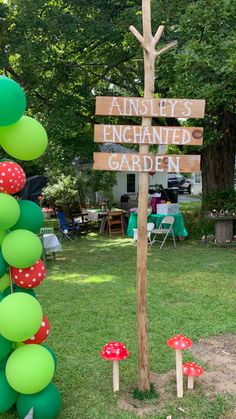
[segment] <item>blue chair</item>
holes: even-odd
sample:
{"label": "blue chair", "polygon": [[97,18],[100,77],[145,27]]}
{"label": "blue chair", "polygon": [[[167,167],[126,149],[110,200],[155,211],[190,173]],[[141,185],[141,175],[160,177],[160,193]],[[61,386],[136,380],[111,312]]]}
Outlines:
{"label": "blue chair", "polygon": [[78,224],[73,222],[69,223],[68,222],[63,211],[59,211],[58,210],[57,215],[59,222],[61,237],[61,241],[65,240],[63,239],[68,239],[72,241],[78,239],[78,233],[80,229],[79,225]]}

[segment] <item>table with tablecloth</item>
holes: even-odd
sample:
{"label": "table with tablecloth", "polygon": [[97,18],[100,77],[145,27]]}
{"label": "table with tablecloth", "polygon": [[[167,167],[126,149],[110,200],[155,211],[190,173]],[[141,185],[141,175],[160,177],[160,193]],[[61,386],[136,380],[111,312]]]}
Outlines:
{"label": "table with tablecloth", "polygon": [[[175,237],[187,237],[188,234],[185,228],[184,223],[183,217],[181,213],[177,213],[175,214],[168,214],[169,216],[173,216],[174,220],[173,229]],[[138,224],[137,212],[130,213],[130,214],[127,232],[128,237],[133,237],[134,232],[133,231],[134,228],[137,228]],[[147,223],[152,222],[156,225],[154,226],[158,228],[163,218],[167,216],[166,214],[150,214],[147,218]]]}
{"label": "table with tablecloth", "polygon": [[43,245],[45,253],[48,254],[54,253],[60,251],[62,251],[62,246],[57,237],[55,234],[43,234]]}

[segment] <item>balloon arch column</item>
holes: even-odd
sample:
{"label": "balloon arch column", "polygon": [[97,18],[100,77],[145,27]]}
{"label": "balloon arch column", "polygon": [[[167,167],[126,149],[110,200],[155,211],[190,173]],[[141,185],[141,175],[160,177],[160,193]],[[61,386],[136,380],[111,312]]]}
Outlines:
{"label": "balloon arch column", "polygon": [[41,208],[33,202],[26,200],[18,200],[13,196],[23,188],[26,181],[26,176],[20,165],[12,160],[11,158],[27,161],[36,159],[43,154],[47,146],[47,133],[41,124],[33,118],[24,115],[26,104],[25,94],[21,87],[14,81],[6,77],[0,76],[0,146],[12,157],[0,160],[0,414],[4,413],[16,403],[18,418],[32,417],[53,419],[57,417],[61,404],[61,396],[55,385],[51,383],[56,367],[56,357],[52,349],[43,343],[48,337],[50,330],[49,322],[36,298],[34,288],[38,286],[45,277],[46,273],[45,265],[40,258],[42,254],[42,244],[37,234],[43,224],[43,216]]}

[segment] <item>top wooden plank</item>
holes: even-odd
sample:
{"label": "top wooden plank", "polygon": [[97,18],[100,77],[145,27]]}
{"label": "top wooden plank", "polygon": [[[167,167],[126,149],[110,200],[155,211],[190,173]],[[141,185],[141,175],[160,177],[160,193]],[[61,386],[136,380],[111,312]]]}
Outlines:
{"label": "top wooden plank", "polygon": [[96,99],[96,115],[105,115],[128,116],[135,116],[142,117],[146,116],[150,117],[181,118],[203,118],[205,109],[205,100],[183,99],[157,99],[151,98],[151,99],[131,97],[112,97],[98,96]]}

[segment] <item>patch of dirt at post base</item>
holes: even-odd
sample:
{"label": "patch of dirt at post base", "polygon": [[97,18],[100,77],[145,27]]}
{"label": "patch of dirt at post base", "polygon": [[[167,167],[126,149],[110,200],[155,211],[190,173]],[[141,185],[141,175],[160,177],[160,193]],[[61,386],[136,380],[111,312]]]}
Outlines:
{"label": "patch of dirt at post base", "polygon": [[[206,397],[211,399],[217,394],[231,394],[236,395],[236,335],[231,334],[221,335],[199,340],[198,342],[194,343],[190,350],[197,362],[204,367],[204,374],[200,377],[196,379],[195,385],[196,391],[200,386]],[[127,394],[119,400],[119,407],[127,411],[131,412],[139,417],[144,417],[145,415],[162,414],[164,409],[165,404],[168,400],[177,401],[176,390],[175,369],[163,374],[151,373],[151,382],[153,383],[158,394],[158,398],[144,402],[137,400],[132,397],[131,392]],[[236,418],[236,408],[230,412],[230,419]],[[187,390],[186,379],[184,380],[184,392],[195,390]]]}

